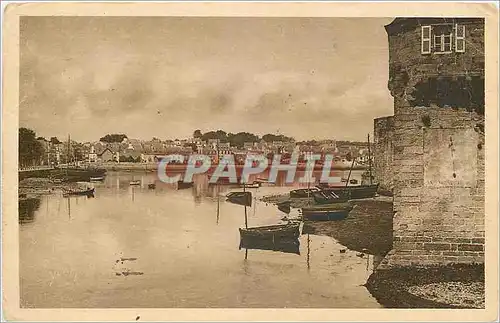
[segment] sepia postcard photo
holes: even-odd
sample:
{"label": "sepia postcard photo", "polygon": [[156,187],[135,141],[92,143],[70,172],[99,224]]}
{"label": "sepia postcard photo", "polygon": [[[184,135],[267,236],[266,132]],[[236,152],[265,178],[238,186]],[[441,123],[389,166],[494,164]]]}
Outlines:
{"label": "sepia postcard photo", "polygon": [[3,318],[12,321],[491,321],[498,319],[498,3],[252,3],[248,2],[76,3],[12,3],[3,7],[2,190]]}

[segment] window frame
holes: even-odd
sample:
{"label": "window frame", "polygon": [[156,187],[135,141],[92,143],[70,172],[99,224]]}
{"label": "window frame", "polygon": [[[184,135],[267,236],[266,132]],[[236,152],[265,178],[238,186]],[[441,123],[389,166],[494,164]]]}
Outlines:
{"label": "window frame", "polygon": [[[455,24],[455,52],[460,53],[465,53],[466,49],[466,44],[465,40],[466,32],[466,26],[464,25]],[[462,30],[462,36],[458,37],[458,31],[460,27]],[[462,43],[462,49],[459,50],[458,47],[458,42],[461,41]]]}
{"label": "window frame", "polygon": [[[432,39],[433,41],[432,34],[432,26],[430,25],[424,25],[426,26],[421,26],[421,54],[431,54],[432,52]],[[427,42],[428,42],[428,48],[424,50],[424,43]],[[424,30],[428,29],[428,37],[423,36],[425,35]]]}

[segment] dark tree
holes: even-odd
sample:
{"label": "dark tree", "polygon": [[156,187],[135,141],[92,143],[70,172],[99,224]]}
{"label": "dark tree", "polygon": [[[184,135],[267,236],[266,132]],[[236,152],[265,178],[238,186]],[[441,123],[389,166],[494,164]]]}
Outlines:
{"label": "dark tree", "polygon": [[50,140],[51,144],[59,144],[61,143],[58,139],[57,137],[51,137]]}
{"label": "dark tree", "polygon": [[193,138],[201,138],[203,135],[200,129],[198,129],[194,131],[193,134]]}
{"label": "dark tree", "polygon": [[123,141],[123,139],[128,138],[125,134],[108,134],[103,137],[100,138],[101,143],[102,142],[111,143],[119,143]]}
{"label": "dark tree", "polygon": [[293,138],[282,135],[267,134],[263,136],[262,139],[267,142],[279,141],[288,142],[293,141]]}
{"label": "dark tree", "polygon": [[239,148],[243,147],[245,142],[255,142],[259,141],[259,137],[256,135],[251,133],[245,132],[240,132],[236,134],[229,133],[228,138],[229,143],[230,141],[231,146],[235,146]]}
{"label": "dark tree", "polygon": [[36,139],[36,134],[33,130],[26,128],[19,128],[19,162],[21,166],[32,166],[40,163],[44,153],[42,144]]}

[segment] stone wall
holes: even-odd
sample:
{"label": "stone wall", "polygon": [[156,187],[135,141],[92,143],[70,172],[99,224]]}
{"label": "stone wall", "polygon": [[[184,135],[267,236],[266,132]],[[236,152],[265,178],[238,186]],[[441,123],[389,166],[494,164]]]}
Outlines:
{"label": "stone wall", "polygon": [[393,120],[393,116],[374,119],[374,134],[373,157],[374,182],[379,183],[379,194],[392,195],[393,183],[393,169],[392,165],[393,159],[393,149],[392,140],[394,127]]}
{"label": "stone wall", "polygon": [[393,120],[394,126],[392,140],[393,148],[394,196],[393,249],[383,261],[380,268],[394,266],[484,262],[484,116],[461,109],[455,109],[406,107],[399,109]]}

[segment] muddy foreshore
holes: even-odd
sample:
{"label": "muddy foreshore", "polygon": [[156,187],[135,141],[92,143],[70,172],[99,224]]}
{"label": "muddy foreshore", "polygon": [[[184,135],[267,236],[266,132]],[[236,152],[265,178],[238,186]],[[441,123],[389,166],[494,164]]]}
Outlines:
{"label": "muddy foreshore", "polygon": [[[303,230],[310,234],[323,235],[332,237],[348,248],[360,252],[366,252],[376,256],[384,256],[392,249],[392,220],[393,216],[392,205],[392,199],[385,197],[378,197],[374,198],[349,201],[354,207],[347,218],[341,221],[330,221],[306,222]],[[262,198],[263,202],[275,204],[287,201],[290,201],[292,208],[300,208],[310,206],[310,199],[306,198],[290,198],[288,194],[281,194],[277,195],[269,195]]]}
{"label": "muddy foreshore", "polygon": [[38,197],[42,195],[58,193],[62,193],[66,191],[79,189],[85,187],[85,183],[71,182],[63,182],[63,183],[47,178],[25,178],[19,182],[19,187],[18,192],[19,196],[34,197]]}

